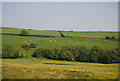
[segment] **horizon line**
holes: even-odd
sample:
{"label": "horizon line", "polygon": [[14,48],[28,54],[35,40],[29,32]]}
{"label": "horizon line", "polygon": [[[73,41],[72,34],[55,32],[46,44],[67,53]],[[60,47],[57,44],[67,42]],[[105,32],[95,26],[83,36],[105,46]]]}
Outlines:
{"label": "horizon line", "polygon": [[89,32],[87,31],[93,32],[97,31],[98,32],[103,32],[101,31],[106,32],[116,32],[120,31],[120,30],[72,30],[60,29],[44,29],[32,28],[19,27],[15,27],[5,26],[1,26],[4,27],[13,28],[26,29],[36,30],[47,31],[81,31],[82,32],[86,31]]}

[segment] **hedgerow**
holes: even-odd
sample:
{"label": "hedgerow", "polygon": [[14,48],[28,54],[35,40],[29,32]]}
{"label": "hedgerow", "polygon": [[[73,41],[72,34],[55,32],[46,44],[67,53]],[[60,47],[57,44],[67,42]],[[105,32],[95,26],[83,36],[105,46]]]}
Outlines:
{"label": "hedgerow", "polygon": [[32,56],[38,58],[44,57],[49,59],[62,60],[73,61],[86,62],[101,63],[116,63],[120,62],[119,56],[120,57],[119,51],[120,51],[119,49],[102,49],[98,47],[94,46],[92,48],[88,49],[86,47],[82,47],[80,46],[78,47],[64,47],[60,49],[52,49],[40,48],[35,51]]}

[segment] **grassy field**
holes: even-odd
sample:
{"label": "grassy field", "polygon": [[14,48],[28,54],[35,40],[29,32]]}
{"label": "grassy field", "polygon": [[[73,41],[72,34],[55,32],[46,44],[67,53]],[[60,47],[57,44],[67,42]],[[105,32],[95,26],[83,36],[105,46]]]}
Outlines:
{"label": "grassy field", "polygon": [[[85,37],[98,38],[105,38],[106,36],[110,36],[110,37],[114,36],[114,37],[118,38],[118,33],[116,32],[101,32],[97,31],[91,32],[87,31],[89,32],[63,32],[63,34],[67,36],[80,37]],[[43,35],[56,36],[60,36],[59,32],[57,31],[47,31],[33,30],[26,30],[30,33],[28,34],[35,35]],[[2,29],[2,33],[9,33],[16,34],[20,34],[20,33],[22,29],[15,28],[11,28],[3,27]]]}
{"label": "grassy field", "polygon": [[[33,37],[17,36],[7,35],[3,35],[2,40],[4,41],[1,43],[5,44],[9,44],[12,45],[16,47],[22,52],[25,54],[30,55],[32,55],[30,54],[34,52],[32,51],[34,51],[38,48],[42,48],[40,47],[47,48],[60,48],[66,46],[84,46],[88,48],[91,48],[93,46],[97,46],[105,49],[112,48],[110,49],[114,48],[117,48],[118,46],[118,42],[114,41],[104,40],[98,40],[86,39],[82,39],[74,38],[76,39],[68,38],[62,38],[58,37],[54,38],[55,37],[48,37],[50,38],[46,37]],[[37,48],[33,48],[28,50],[23,49],[21,46],[25,44],[32,44],[32,43],[37,45]],[[41,41],[42,39],[42,43]],[[53,41],[50,41],[51,40]],[[26,41],[28,42],[25,42]]]}
{"label": "grassy field", "polygon": [[38,59],[31,58],[27,59],[3,59],[3,78],[6,79],[37,79],[114,79],[118,78],[118,65],[116,64],[107,64],[91,63],[72,62],[64,61],[51,60],[45,59]]}
{"label": "grassy field", "polygon": [[[106,40],[85,39],[75,38],[71,38],[53,37],[34,37],[20,36],[6,35],[2,35],[2,45],[4,48],[4,44],[9,44],[14,46],[21,52],[28,56],[28,57],[17,59],[4,59],[2,60],[3,64],[3,78],[6,79],[114,79],[118,78],[118,64],[107,64],[93,63],[77,62],[73,62],[63,61],[44,59],[46,58],[38,59],[32,58],[31,56],[35,50],[42,47],[47,48],[60,48],[66,46],[84,46],[88,48],[90,48],[93,46],[97,46],[103,49],[111,49],[118,48],[118,41]],[[105,38],[105,36],[113,36],[118,37],[118,33],[116,32],[74,32],[63,32],[64,34],[68,36],[78,37],[82,37],[101,38]],[[45,31],[31,30],[27,30],[30,34],[35,35],[60,36],[59,32],[55,31]],[[2,28],[2,32],[0,33],[7,33],[20,34],[21,29],[11,28]],[[33,44],[31,43],[36,44],[37,47],[36,48],[32,48],[28,50],[23,49],[23,48],[20,47],[25,44]]]}

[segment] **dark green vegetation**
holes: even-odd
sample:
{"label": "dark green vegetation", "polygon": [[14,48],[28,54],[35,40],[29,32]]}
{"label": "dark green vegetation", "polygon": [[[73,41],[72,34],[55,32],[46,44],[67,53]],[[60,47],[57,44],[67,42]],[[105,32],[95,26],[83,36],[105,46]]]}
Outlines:
{"label": "dark green vegetation", "polygon": [[[46,79],[92,79],[96,79],[100,78],[105,79],[113,79],[118,78],[117,75],[117,64],[108,64],[110,65],[104,64],[99,64],[102,63],[112,63],[119,62],[119,59],[117,58],[118,54],[118,40],[106,40],[106,36],[111,37],[115,37],[115,39],[118,39],[118,33],[116,32],[62,32],[63,36],[64,35],[68,37],[61,37],[60,33],[57,31],[46,31],[30,30],[26,30],[29,34],[29,36],[20,36],[22,29],[12,28],[8,28],[2,27],[3,31],[0,33],[4,33],[2,36],[2,47],[9,51],[7,58],[13,56],[17,59],[3,59],[3,78],[6,78],[11,79],[9,78],[18,79],[41,79],[39,78]],[[45,36],[54,36],[52,37],[37,37],[38,35]],[[84,63],[86,62],[101,62],[99,63]],[[6,56],[7,55],[5,50],[5,53],[3,52]],[[6,46],[6,45],[10,45],[11,47]],[[82,38],[77,38],[79,37],[84,37]],[[75,38],[71,38],[71,36],[73,37]],[[30,36],[33,35],[35,36]],[[35,57],[37,58],[32,58]]]}
{"label": "dark green vegetation", "polygon": [[24,29],[23,29],[20,34],[20,36],[26,36],[30,34]]}
{"label": "dark green vegetation", "polygon": [[95,46],[94,47],[90,49],[86,49],[85,47],[64,47],[61,49],[47,49],[41,48],[35,51],[33,55],[31,56],[38,58],[45,57],[49,59],[60,60],[74,61],[85,62],[91,62],[106,63],[116,63],[120,62],[119,56],[120,58],[119,51],[118,49],[113,49],[107,50],[101,49]]}
{"label": "dark green vegetation", "polygon": [[24,55],[18,51],[19,50],[14,47],[10,45],[5,44],[3,48],[2,49],[2,58],[22,58]]}

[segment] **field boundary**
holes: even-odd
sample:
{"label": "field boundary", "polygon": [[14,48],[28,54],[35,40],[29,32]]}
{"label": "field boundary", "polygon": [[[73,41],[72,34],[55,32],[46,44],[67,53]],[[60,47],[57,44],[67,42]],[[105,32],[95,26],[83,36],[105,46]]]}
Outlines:
{"label": "field boundary", "polygon": [[[76,38],[83,39],[87,39],[100,40],[108,40],[104,38],[96,38],[84,37],[78,37],[66,36],[67,37],[61,37],[63,38]],[[37,37],[60,37],[62,36],[53,36],[41,35],[24,35],[24,36]],[[20,34],[16,34],[6,33],[0,33],[2,35],[13,35],[20,36]]]}

